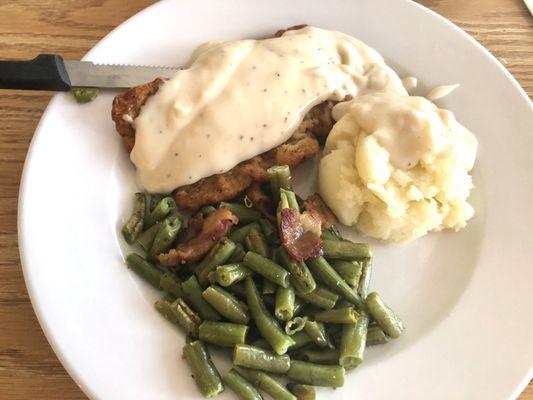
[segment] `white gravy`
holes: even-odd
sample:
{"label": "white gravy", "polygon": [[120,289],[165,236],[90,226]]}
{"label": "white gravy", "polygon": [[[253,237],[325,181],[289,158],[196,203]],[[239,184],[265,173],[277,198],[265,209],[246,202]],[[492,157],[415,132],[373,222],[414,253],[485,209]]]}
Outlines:
{"label": "white gravy", "polygon": [[280,37],[262,40],[245,40],[223,43],[210,42],[193,52],[189,68],[180,71],[162,86],[156,94],[150,97],[133,123],[136,130],[135,145],[131,153],[131,159],[136,166],[139,184],[148,192],[169,192],[178,187],[196,182],[202,178],[227,171],[239,163],[271,149],[289,139],[308,111],[314,106],[328,99],[341,101],[348,95],[356,96],[376,92],[391,92],[403,96],[407,95],[400,79],[377,52],[362,42],[346,34],[311,27],[298,30],[288,31]]}

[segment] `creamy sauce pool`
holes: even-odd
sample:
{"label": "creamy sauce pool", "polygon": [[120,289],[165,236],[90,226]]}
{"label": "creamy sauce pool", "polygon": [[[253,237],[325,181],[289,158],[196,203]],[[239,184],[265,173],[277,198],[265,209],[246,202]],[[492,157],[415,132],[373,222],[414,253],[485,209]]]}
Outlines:
{"label": "creamy sauce pool", "polygon": [[137,168],[138,183],[148,192],[169,192],[178,187],[192,183],[211,175],[226,172],[239,163],[271,149],[288,140],[309,110],[314,106],[328,99],[340,101],[348,95],[356,96],[376,92],[390,92],[402,95],[407,94],[399,78],[377,52],[362,42],[346,34],[310,27],[298,30],[288,31],[280,37],[262,40],[245,40],[223,43],[211,42],[198,48],[193,54],[190,66],[165,83],[154,96],[150,97],[135,120],[136,141],[130,156]]}

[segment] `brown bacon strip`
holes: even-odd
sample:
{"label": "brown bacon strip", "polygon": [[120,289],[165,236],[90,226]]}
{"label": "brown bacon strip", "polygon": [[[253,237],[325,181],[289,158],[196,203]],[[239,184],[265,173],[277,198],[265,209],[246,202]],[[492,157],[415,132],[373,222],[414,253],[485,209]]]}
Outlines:
{"label": "brown bacon strip", "polygon": [[310,258],[315,258],[322,255],[322,240],[320,234],[320,221],[313,213],[305,212],[301,215],[296,209],[290,208],[281,209],[280,224],[280,238],[284,247],[291,257],[297,261],[303,261]]}
{"label": "brown bacon strip", "polygon": [[214,244],[228,232],[231,226],[238,223],[238,218],[226,208],[220,208],[209,214],[205,220],[201,219],[196,216],[196,220],[191,223],[195,225],[191,228],[198,232],[199,221],[203,221],[200,232],[185,243],[178,243],[175,249],[171,249],[168,253],[160,254],[158,258],[161,264],[168,267],[175,267],[185,263],[197,261],[207,254]]}
{"label": "brown bacon strip", "polygon": [[323,200],[317,193],[308,197],[304,202],[304,207],[306,211],[312,212],[320,219],[321,223],[323,229],[326,229],[338,223],[338,219],[336,217]]}

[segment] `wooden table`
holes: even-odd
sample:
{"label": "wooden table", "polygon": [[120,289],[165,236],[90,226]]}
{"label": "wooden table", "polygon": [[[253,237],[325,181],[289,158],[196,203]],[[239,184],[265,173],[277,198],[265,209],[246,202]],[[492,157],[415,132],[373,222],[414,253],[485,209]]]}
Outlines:
{"label": "wooden table", "polygon": [[[82,399],[86,398],[62,367],[43,335],[32,309],[22,276],[17,245],[17,200],[20,177],[25,157],[33,132],[52,93],[13,91],[0,91],[0,350],[0,398],[14,400],[21,399]],[[20,0],[16,2],[0,0],[0,57],[4,59],[24,59],[39,53],[58,53],[69,59],[78,59],[113,28],[152,2],[148,0],[39,0]],[[420,2],[455,22],[488,48],[509,69],[529,95],[533,96],[533,19],[521,0],[422,0]],[[520,400],[533,400],[533,382],[521,396]]]}

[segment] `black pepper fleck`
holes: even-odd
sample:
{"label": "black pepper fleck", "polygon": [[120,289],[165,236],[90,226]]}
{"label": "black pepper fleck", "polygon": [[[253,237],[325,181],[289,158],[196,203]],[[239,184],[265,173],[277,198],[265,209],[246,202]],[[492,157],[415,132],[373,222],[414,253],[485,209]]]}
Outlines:
{"label": "black pepper fleck", "polygon": [[180,155],[176,152],[174,154],[174,156],[178,157],[176,156]]}
{"label": "black pepper fleck", "polygon": [[276,72],[275,75],[278,77],[280,77],[280,73]]}
{"label": "black pepper fleck", "polygon": [[263,92],[267,92],[267,88],[265,88],[264,87]]}
{"label": "black pepper fleck", "polygon": [[267,124],[263,124],[263,128],[266,128],[267,126]]}
{"label": "black pepper fleck", "polygon": [[253,65],[252,68],[253,69],[255,69],[253,70],[257,69],[257,66]]}
{"label": "black pepper fleck", "polygon": [[211,135],[210,134],[206,134],[206,138],[210,138]]}
{"label": "black pepper fleck", "polygon": [[254,137],[252,137],[254,136],[250,137],[250,141],[254,141]]}
{"label": "black pepper fleck", "polygon": [[302,91],[301,89],[302,93],[306,93],[306,89],[302,89]]}
{"label": "black pepper fleck", "polygon": [[240,139],[242,141],[244,138],[243,134],[242,136],[241,134],[239,137],[239,141]]}
{"label": "black pepper fleck", "polygon": [[191,180],[192,180],[192,176],[188,176],[188,179]]}

